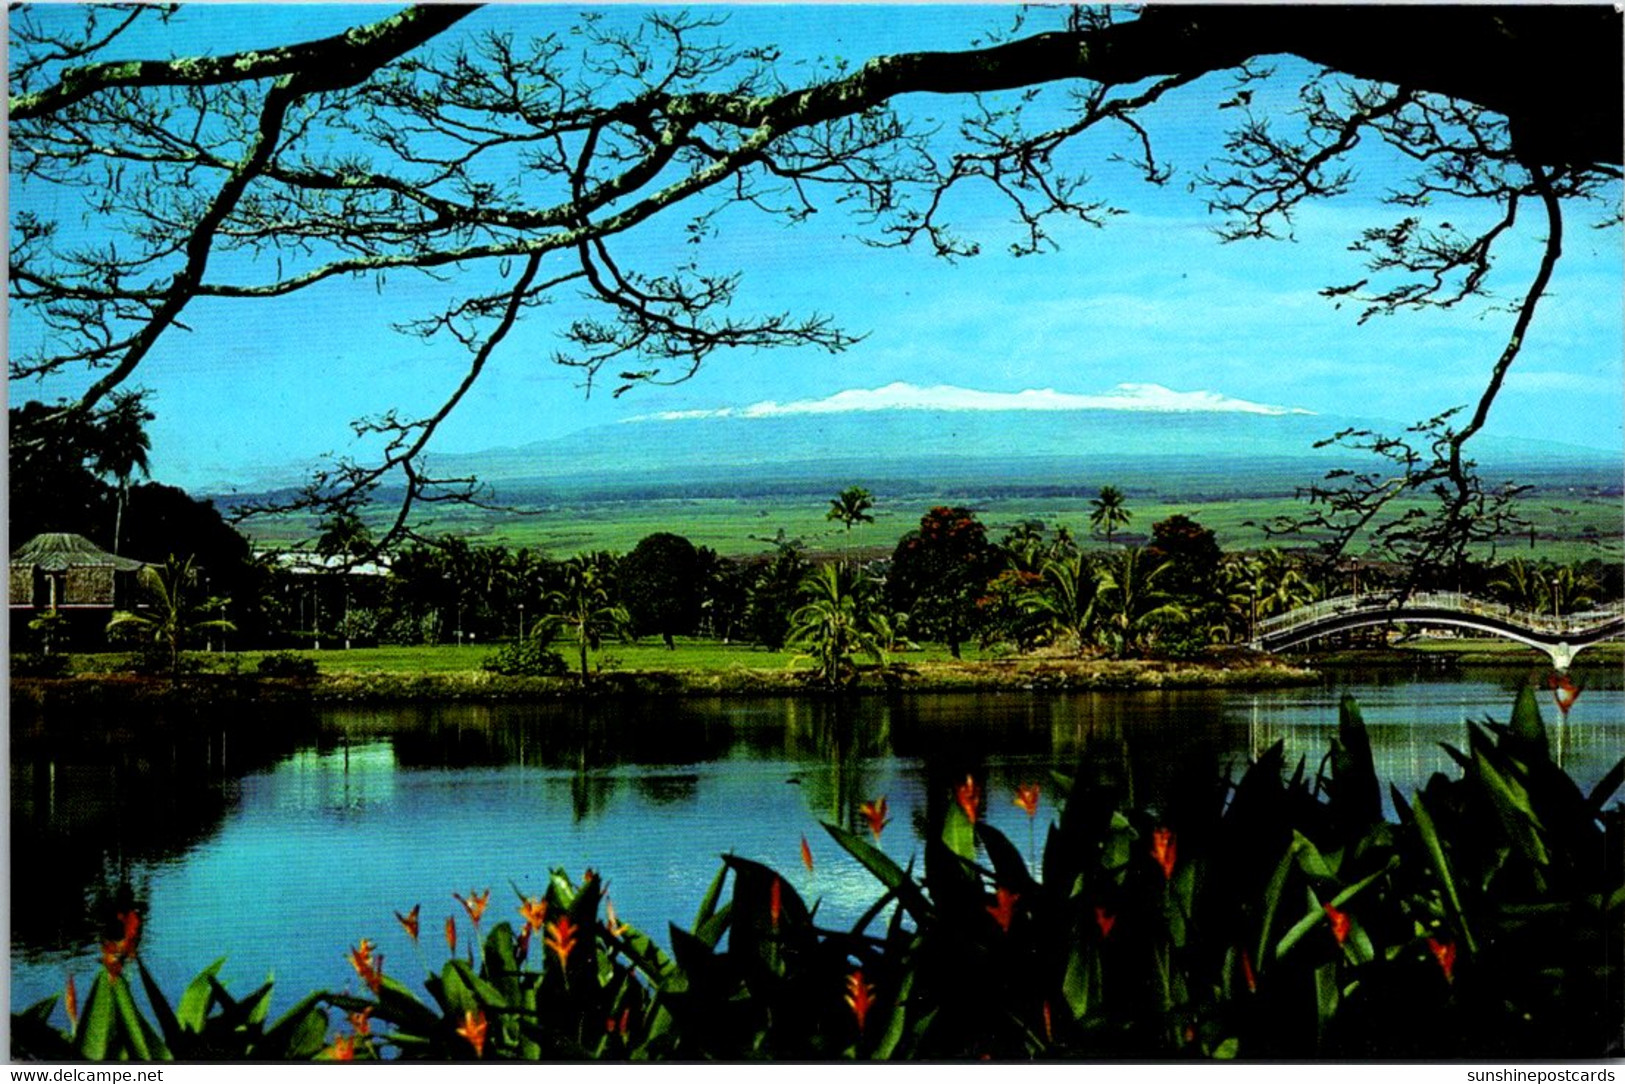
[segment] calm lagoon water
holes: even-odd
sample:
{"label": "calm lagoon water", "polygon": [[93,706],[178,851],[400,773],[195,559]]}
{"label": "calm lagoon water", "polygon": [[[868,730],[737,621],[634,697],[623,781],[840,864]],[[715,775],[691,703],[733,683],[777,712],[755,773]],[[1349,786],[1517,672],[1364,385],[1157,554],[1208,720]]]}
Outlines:
{"label": "calm lagoon water", "polygon": [[[823,921],[854,920],[878,894],[872,881],[832,843],[819,822],[852,823],[858,802],[885,794],[893,815],[882,845],[898,861],[923,852],[917,821],[946,800],[952,784],[971,770],[988,786],[988,816],[1024,851],[1030,843],[1028,818],[1010,801],[1017,783],[1043,784],[1036,837],[1053,814],[1051,770],[1069,771],[1086,749],[1123,758],[1141,805],[1210,800],[1217,779],[1278,739],[1312,771],[1325,751],[1343,691],[1360,698],[1382,776],[1407,791],[1454,767],[1437,743],[1465,744],[1464,719],[1507,718],[1516,685],[1539,672],[1520,670],[1450,678],[1389,673],[1347,674],[1323,687],[1255,692],[1186,691],[1064,695],[946,695],[863,701],[845,708],[817,700],[689,701],[584,707],[433,704],[401,708],[272,712],[181,720],[52,720],[12,739],[12,1008],[59,991],[69,971],[85,982],[95,973],[100,925],[133,902],[147,917],[142,956],[169,989],[223,954],[227,988],[243,994],[273,975],[280,1009],[310,990],[354,988],[344,950],[365,936],[380,944],[389,972],[406,979],[422,966],[392,914],[422,903],[424,940],[439,961],[444,917],[462,911],[450,893],[492,890],[488,922],[515,917],[516,889],[538,894],[550,869],[600,871],[619,915],[667,943],[667,923],[688,924],[725,851],[772,864],[807,898],[820,900]],[[1559,739],[1567,767],[1589,789],[1623,752],[1625,700],[1618,672],[1594,673]],[[799,860],[804,835],[816,860],[809,874]],[[1543,696],[1549,726],[1558,716]]]}

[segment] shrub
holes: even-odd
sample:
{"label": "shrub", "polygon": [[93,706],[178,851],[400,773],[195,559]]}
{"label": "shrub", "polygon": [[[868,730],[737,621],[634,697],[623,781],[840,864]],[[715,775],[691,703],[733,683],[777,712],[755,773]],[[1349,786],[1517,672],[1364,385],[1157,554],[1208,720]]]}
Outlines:
{"label": "shrub", "polygon": [[255,670],[262,677],[309,680],[318,674],[318,665],[314,659],[290,652],[278,652],[261,657]]}
{"label": "shrub", "polygon": [[65,654],[52,654],[37,652],[32,652],[21,655],[11,655],[10,660],[10,671],[13,677],[62,677],[70,673],[72,669],[69,656]]}
{"label": "shrub", "polygon": [[536,639],[528,639],[504,646],[484,659],[481,665],[484,670],[505,676],[536,677],[563,676],[568,670],[568,663],[559,653],[552,650]]}

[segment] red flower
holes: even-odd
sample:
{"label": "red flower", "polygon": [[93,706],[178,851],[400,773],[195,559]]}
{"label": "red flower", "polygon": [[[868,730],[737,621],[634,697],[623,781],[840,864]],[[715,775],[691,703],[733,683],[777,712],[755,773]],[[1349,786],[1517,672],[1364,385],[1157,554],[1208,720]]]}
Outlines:
{"label": "red flower", "polygon": [[356,1036],[336,1036],[328,1053],[331,1059],[335,1061],[354,1061]]}
{"label": "red flower", "polygon": [[119,941],[103,941],[101,959],[111,979],[117,979],[121,976],[123,964],[135,955],[140,935],[141,921],[139,913],[134,910],[117,914],[123,932]]}
{"label": "red flower", "polygon": [[457,935],[454,916],[448,915],[445,925],[445,937],[449,953],[455,956],[457,945]]}
{"label": "red flower", "polygon": [[133,956],[136,950],[141,927],[141,917],[137,911],[133,911],[117,914],[123,929],[123,937],[120,943],[126,956]]}
{"label": "red flower", "polygon": [[606,1033],[613,1034],[618,1032],[624,1036],[628,1034],[630,1021],[630,1007],[623,1010],[618,1020],[612,1016],[606,1019]]}
{"label": "red flower", "polygon": [[456,1033],[464,1037],[473,1047],[477,1057],[482,1057],[488,1028],[488,1023],[483,1010],[470,1010],[465,1012],[465,1017],[463,1025],[457,1029]]}
{"label": "red flower", "polygon": [[968,820],[974,825],[977,821],[982,798],[981,789],[976,783],[971,775],[967,774],[964,782],[955,788],[955,799]]}
{"label": "red flower", "polygon": [[888,814],[888,803],[886,795],[880,798],[860,804],[859,812],[867,821],[874,838],[878,842],[882,831],[890,822]]}
{"label": "red flower", "polygon": [[1165,827],[1155,828],[1152,834],[1151,854],[1163,871],[1166,879],[1171,880],[1177,859],[1177,841],[1174,831]]}
{"label": "red flower", "polygon": [[1431,937],[1427,941],[1430,951],[1438,963],[1447,982],[1453,982],[1453,970],[1457,951],[1454,942],[1441,942]]}
{"label": "red flower", "polygon": [[1256,976],[1249,954],[1243,949],[1241,958],[1243,977],[1250,992],[1256,992],[1257,985]]}
{"label": "red flower", "polygon": [[374,954],[371,941],[363,938],[356,948],[349,951],[348,955],[351,963],[358,975],[374,994],[378,993],[381,986],[383,954]]}
{"label": "red flower", "polygon": [[540,929],[544,924],[548,908],[548,904],[545,898],[522,898],[518,909],[525,920],[527,929]]}
{"label": "red flower", "polygon": [[349,1013],[349,1020],[356,1035],[361,1036],[370,1035],[370,1020],[374,1007],[370,1005],[358,1012]]}
{"label": "red flower", "polygon": [[769,912],[771,925],[774,930],[778,930],[782,911],[782,880],[776,876],[771,881],[769,896]]}
{"label": "red flower", "polygon": [[1582,690],[1573,683],[1567,674],[1554,673],[1548,677],[1548,686],[1552,691],[1555,703],[1565,719]]}
{"label": "red flower", "polygon": [[1095,919],[1103,940],[1109,936],[1117,920],[1115,915],[1109,912],[1102,906],[1096,905],[1094,909]]}
{"label": "red flower", "polygon": [[1329,904],[1324,904],[1323,908],[1329,920],[1331,931],[1336,941],[1340,945],[1344,944],[1349,934],[1351,921],[1348,915]]}
{"label": "red flower", "polygon": [[566,965],[569,957],[577,943],[578,929],[567,915],[562,915],[549,926],[544,936],[544,943],[548,949],[554,952],[561,966]]}
{"label": "red flower", "polygon": [[399,912],[395,912],[395,916],[403,928],[409,935],[415,946],[418,942],[420,929],[419,919],[421,904],[416,904],[410,912],[404,915]]}
{"label": "red flower", "polygon": [[806,836],[802,835],[800,843],[800,849],[801,859],[803,864],[809,873],[813,872],[814,868],[814,861]]}
{"label": "red flower", "polygon": [[456,893],[451,894],[463,905],[472,922],[477,927],[489,903],[490,891],[489,888],[482,894],[476,893],[471,890],[470,895],[467,899]]}
{"label": "red flower", "polygon": [[847,992],[844,997],[857,1022],[860,1032],[864,1029],[868,1013],[873,1004],[873,988],[863,980],[862,972],[860,968],[847,976],[846,982]]}
{"label": "red flower", "polygon": [[1053,1042],[1053,1034],[1051,1004],[1046,1000],[1042,1005],[1042,1015],[1046,1040]]}
{"label": "red flower", "polygon": [[985,908],[1003,931],[1008,934],[1014,914],[1014,905],[1020,897],[1018,893],[1013,892],[1002,886],[996,888],[996,904]]}
{"label": "red flower", "polygon": [[65,1009],[70,1025],[76,1025],[78,1014],[78,1001],[74,978],[70,971],[67,975],[65,993]]}
{"label": "red flower", "polygon": [[1031,817],[1036,816],[1041,790],[1039,783],[1017,785],[1014,803],[1020,807]]}

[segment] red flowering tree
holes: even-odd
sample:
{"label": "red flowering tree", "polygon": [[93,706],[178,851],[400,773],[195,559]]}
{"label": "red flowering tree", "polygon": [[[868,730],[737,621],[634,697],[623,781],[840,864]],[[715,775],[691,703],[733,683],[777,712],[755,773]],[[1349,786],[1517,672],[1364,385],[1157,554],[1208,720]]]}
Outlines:
{"label": "red flowering tree", "polygon": [[988,542],[986,529],[970,508],[941,506],[930,509],[921,519],[919,528],[902,537],[893,555],[887,593],[893,609],[910,615],[910,628],[923,637],[944,642],[956,659],[960,656],[960,645],[973,637],[983,617],[978,604],[987,593],[988,584],[999,569],[997,550]]}

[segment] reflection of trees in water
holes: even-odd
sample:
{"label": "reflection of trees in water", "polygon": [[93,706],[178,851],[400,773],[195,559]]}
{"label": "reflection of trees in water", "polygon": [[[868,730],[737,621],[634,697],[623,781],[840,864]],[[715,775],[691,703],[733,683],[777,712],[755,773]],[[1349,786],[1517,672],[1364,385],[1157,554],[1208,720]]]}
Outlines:
{"label": "reflection of trees in water", "polygon": [[804,765],[793,778],[800,784],[803,801],[816,816],[852,828],[858,804],[871,798],[871,772],[865,771],[870,761],[891,755],[891,705],[883,701],[841,698],[803,701],[785,700],[784,749],[787,757]]}
{"label": "reflection of trees in water", "polygon": [[290,754],[308,730],[302,717],[279,708],[275,719],[236,706],[228,713],[205,709],[140,712],[121,706],[116,724],[99,712],[53,712],[34,727],[13,727],[11,754],[11,863],[13,944],[18,952],[86,945],[104,935],[116,912],[146,906],[147,884],[141,870],[172,861],[216,834],[236,800],[236,782]]}

